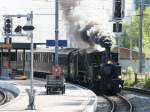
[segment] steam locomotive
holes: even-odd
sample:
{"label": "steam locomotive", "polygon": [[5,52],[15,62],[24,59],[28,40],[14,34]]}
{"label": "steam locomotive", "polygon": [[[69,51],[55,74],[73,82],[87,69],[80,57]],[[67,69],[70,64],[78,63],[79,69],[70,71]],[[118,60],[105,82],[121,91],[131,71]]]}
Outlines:
{"label": "steam locomotive", "polygon": [[[119,66],[118,59],[118,54],[116,53],[112,53],[110,50],[110,46],[111,46],[110,42],[106,39],[106,40],[103,38],[97,39],[99,38],[95,39],[95,43],[102,43],[103,47],[105,47],[105,51],[100,51],[89,48],[87,49],[79,49],[71,48],[61,49],[59,52],[59,63],[61,67],[62,71],[63,75],[64,74],[67,81],[81,85],[91,89],[97,93],[98,94],[104,93],[107,94],[114,94],[120,91],[123,86],[123,80],[119,79],[119,75],[121,75],[121,66]],[[106,41],[104,42],[101,41]]]}
{"label": "steam locomotive", "polygon": [[[90,48],[86,49],[70,48],[59,49],[59,63],[61,70],[61,75],[65,75],[66,81],[84,86],[91,89],[97,93],[114,94],[120,91],[123,86],[123,80],[119,79],[119,75],[121,74],[121,67],[119,66],[118,59],[118,55],[117,53],[113,53],[110,51],[111,45],[108,39],[102,38],[95,38],[95,43],[101,43],[101,46],[105,48],[105,51],[100,51]],[[34,53],[34,76],[42,77],[43,79],[47,75],[51,74],[51,68],[55,58],[55,53],[48,50],[44,51],[45,50],[35,50]],[[11,65],[12,69],[19,69],[23,68],[23,64],[25,66],[24,70],[25,74],[29,74],[30,56],[30,52],[25,51],[25,55],[23,52],[17,52],[17,54],[15,54],[15,52],[10,53],[12,58],[11,61]],[[14,57],[17,56],[17,58]],[[5,54],[4,52],[3,55]],[[24,54],[25,56],[22,55]]]}

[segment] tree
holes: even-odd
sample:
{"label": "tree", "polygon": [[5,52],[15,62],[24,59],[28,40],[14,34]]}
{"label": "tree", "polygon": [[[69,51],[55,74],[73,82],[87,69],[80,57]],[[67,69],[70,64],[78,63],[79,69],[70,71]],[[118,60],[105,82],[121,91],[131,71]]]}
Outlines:
{"label": "tree", "polygon": [[[139,21],[138,17],[134,16],[133,17],[132,22],[133,20],[132,25],[132,37],[133,43],[132,41],[133,45],[134,48],[138,46],[138,42],[139,32],[139,23],[138,25]],[[124,32],[122,44],[123,44],[123,47],[130,48],[130,20],[127,20],[124,24],[123,26]]]}
{"label": "tree", "polygon": [[[135,3],[135,6],[137,10],[140,7],[140,2],[141,0],[134,0]],[[144,0],[144,4],[150,4],[150,1],[149,0]],[[148,5],[145,5],[148,6]],[[149,6],[150,6],[150,5]]]}
{"label": "tree", "polygon": [[[148,52],[148,51],[150,47],[150,43],[149,45],[150,41],[150,7],[146,7],[144,10],[143,23],[143,27],[142,25],[143,31],[143,52],[145,53],[146,57],[150,57],[150,52]],[[132,33],[133,43],[133,47],[136,48],[138,47],[139,31],[139,16],[133,16],[132,23]],[[124,26],[123,30],[124,28],[123,42],[122,40],[123,47],[125,47],[129,48],[130,46],[130,22],[128,19],[128,22],[127,20],[123,26]],[[139,15],[139,10],[137,10],[136,15]]]}
{"label": "tree", "polygon": [[146,57],[150,57],[150,51],[149,53],[150,43],[150,7],[146,7],[148,8],[145,8],[144,12],[143,25],[143,49],[146,55]]}

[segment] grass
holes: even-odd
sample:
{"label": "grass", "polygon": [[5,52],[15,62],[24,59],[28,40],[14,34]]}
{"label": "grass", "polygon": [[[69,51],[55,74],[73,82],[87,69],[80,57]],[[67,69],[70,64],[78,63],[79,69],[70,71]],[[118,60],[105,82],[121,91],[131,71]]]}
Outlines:
{"label": "grass", "polygon": [[126,81],[125,79],[124,86],[130,86],[134,85],[135,81],[134,79],[127,79]]}
{"label": "grass", "polygon": [[135,79],[133,74],[127,73],[126,73],[122,75],[122,79],[124,80],[124,86],[131,86],[135,83]]}
{"label": "grass", "polygon": [[[138,74],[137,77],[138,80],[137,81],[138,84],[143,85],[144,89],[150,89],[150,73],[141,73],[143,74]],[[124,81],[124,85],[127,86],[131,86],[135,84],[135,75],[133,74],[128,73],[124,73],[123,75],[122,73],[122,78]]]}

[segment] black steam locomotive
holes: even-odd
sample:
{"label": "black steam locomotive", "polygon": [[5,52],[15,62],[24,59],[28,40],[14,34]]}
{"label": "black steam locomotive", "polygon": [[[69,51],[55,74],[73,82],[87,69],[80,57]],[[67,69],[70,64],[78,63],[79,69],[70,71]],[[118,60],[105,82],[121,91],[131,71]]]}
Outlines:
{"label": "black steam locomotive", "polygon": [[[121,68],[118,63],[118,55],[119,54],[110,52],[110,47],[111,45],[106,44],[103,46],[107,49],[104,51],[100,51],[92,49],[82,49],[82,50],[75,48],[71,48],[61,49],[59,52],[59,64],[61,65],[62,71],[62,72],[65,76],[67,81],[81,85],[91,89],[97,93],[98,94],[104,93],[105,94],[114,94],[118,92],[120,92],[120,90],[123,85],[123,80],[122,80],[118,78],[121,73]],[[97,40],[96,40],[97,42],[99,41]]]}

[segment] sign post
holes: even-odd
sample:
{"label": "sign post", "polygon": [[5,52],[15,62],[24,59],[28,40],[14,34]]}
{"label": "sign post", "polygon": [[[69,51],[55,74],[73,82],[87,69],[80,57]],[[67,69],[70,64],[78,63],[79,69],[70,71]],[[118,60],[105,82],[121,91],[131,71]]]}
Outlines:
{"label": "sign post", "polygon": [[57,75],[58,61],[58,44],[59,30],[59,0],[55,0],[55,77]]}

